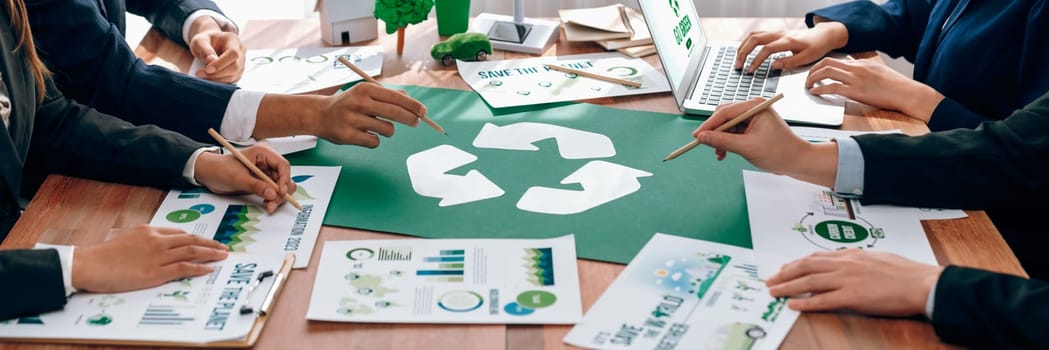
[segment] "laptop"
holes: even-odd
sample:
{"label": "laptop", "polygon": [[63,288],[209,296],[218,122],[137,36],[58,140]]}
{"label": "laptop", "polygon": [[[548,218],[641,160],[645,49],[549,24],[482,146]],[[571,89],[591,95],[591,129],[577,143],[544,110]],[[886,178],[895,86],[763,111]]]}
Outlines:
{"label": "laptop", "polygon": [[[650,32],[679,109],[688,114],[710,115],[719,104],[746,100],[758,96],[769,98],[780,92],[785,96],[772,107],[786,120],[793,123],[826,126],[838,126],[842,124],[846,98],[836,95],[817,96],[808,93],[804,86],[809,66],[780,71],[769,69],[772,61],[789,53],[778,53],[766,60],[754,74],[746,74],[733,68],[739,42],[725,41],[710,41],[705,36],[692,0],[638,0],[642,12]],[[749,68],[753,53],[744,66]]]}

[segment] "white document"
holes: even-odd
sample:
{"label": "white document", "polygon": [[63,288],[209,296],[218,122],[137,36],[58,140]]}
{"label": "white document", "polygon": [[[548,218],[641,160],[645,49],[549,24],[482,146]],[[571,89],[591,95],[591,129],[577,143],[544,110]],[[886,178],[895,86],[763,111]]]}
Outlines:
{"label": "white document", "polygon": [[0,321],[0,338],[13,338],[191,342],[203,343],[244,339],[254,325],[256,313],[241,315],[239,311],[243,304],[258,309],[274,281],[272,277],[263,280],[249,296],[248,291],[262,272],[269,271],[278,272],[282,258],[239,254],[231,254],[226,260],[210,264],[216,269],[210,275],[180,279],[157,287],[130,292],[105,294],[79,293],[72,296],[62,310],[29,317]]}
{"label": "white document", "polygon": [[[293,94],[308,93],[364,79],[338,61],[338,57],[344,56],[362,70],[373,77],[381,74],[383,61],[382,46],[360,46],[333,48],[329,47],[315,48],[259,49],[247,50],[246,55],[245,69],[241,79],[235,84],[244,89],[270,93]],[[205,66],[202,61],[195,59],[188,73],[192,75]]]}
{"label": "white document", "polygon": [[301,212],[285,202],[274,214],[265,213],[261,198],[254,195],[232,196],[223,196],[212,194],[205,187],[186,190],[171,190],[150,222],[153,226],[176,228],[200,236],[214,239],[226,245],[231,252],[240,252],[281,258],[289,252],[296,255],[295,268],[307,267],[341,168],[333,167],[291,166],[292,179],[298,187],[293,196],[305,210]]}
{"label": "white document", "polygon": [[316,147],[318,139],[316,136],[308,135],[296,135],[298,136],[279,137],[260,140],[267,143],[267,145],[279,154],[284,155],[311,149]]}
{"label": "white document", "polygon": [[922,263],[938,264],[914,209],[888,206],[863,206],[858,200],[842,198],[829,189],[783,176],[744,170],[743,175],[749,219],[754,250],[758,257],[760,278],[767,278],[778,272],[782,265],[818,251],[829,251],[853,248],[894,253]]}
{"label": "white document", "polygon": [[[461,76],[491,107],[498,108],[641,94],[656,93],[670,91],[668,84],[662,73],[654,68],[642,59],[630,59],[618,53],[593,54],[480,62],[459,61],[457,65]],[[642,82],[640,89],[552,70],[543,65],[555,64],[606,76],[627,80]]]}
{"label": "white document", "polygon": [[309,320],[348,322],[427,323],[572,324],[581,318],[581,304],[575,250],[574,236],[569,235],[558,238],[534,240],[516,239],[434,239],[338,241],[325,242],[307,314]]}
{"label": "white document", "polygon": [[757,277],[754,252],[744,248],[656,233],[586,314],[564,339],[566,343],[586,348],[609,349],[656,349],[663,350],[682,349],[777,349],[800,314],[786,307],[786,298],[772,298],[762,280]]}

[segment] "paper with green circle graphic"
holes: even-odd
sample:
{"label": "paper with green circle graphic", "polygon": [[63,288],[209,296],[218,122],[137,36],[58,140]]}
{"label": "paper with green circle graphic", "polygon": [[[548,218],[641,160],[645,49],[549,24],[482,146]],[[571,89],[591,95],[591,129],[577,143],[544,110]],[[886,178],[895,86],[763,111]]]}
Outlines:
{"label": "paper with green circle graphic", "polygon": [[744,171],[743,176],[746,189],[746,198],[749,210],[754,249],[758,257],[759,275],[763,278],[768,278],[778,271],[783,264],[820,251],[833,251],[853,248],[895,253],[916,261],[931,264],[937,263],[920,221],[926,215],[917,209],[884,205],[864,205],[857,199],[844,198],[824,187],[807,183],[784,176],[752,171]]}
{"label": "paper with green circle graphic", "polygon": [[[521,59],[471,62],[459,61],[457,67],[461,77],[494,108],[500,108],[589,99],[667,92],[670,88],[666,78],[657,70],[642,59],[632,59],[617,53],[599,53],[593,54],[562,56],[552,56]],[[553,64],[604,76],[642,83],[640,88],[629,87],[616,83],[589,78],[549,69],[544,64]]]}
{"label": "paper with green circle graphic", "polygon": [[581,304],[574,239],[572,235],[549,239],[417,239],[328,241],[324,244],[306,318],[312,320],[343,322],[449,323],[551,324],[573,324],[581,318]]}
{"label": "paper with green circle graphic", "polygon": [[297,189],[292,195],[304,209],[301,213],[289,204],[284,204],[271,214],[265,212],[257,195],[216,195],[203,188],[169,191],[149,224],[156,226],[175,228],[200,236],[216,240],[226,245],[230,251],[263,255],[283,258],[285,254],[292,253],[296,255],[295,268],[302,268],[307,266],[340,171],[339,167],[316,167],[295,166],[291,168],[292,181],[296,183]]}
{"label": "paper with green circle graphic", "polygon": [[[317,148],[288,156],[295,165],[343,165],[325,224],[436,238],[545,238],[575,233],[580,258],[626,263],[655,232],[676,232],[695,238],[747,247],[751,247],[740,169],[750,167],[743,159],[730,155],[725,161],[717,162],[710,148],[700,147],[671,162],[661,161],[667,154],[692,140],[690,134],[701,122],[676,115],[615,109],[588,104],[570,104],[542,109],[528,108],[497,116],[473,92],[408,86],[406,92],[429,106],[429,115],[448,130],[447,137],[421,123],[417,129],[398,125],[394,138],[384,139],[377,149],[334,145],[322,140]],[[421,187],[413,185],[408,166],[408,158],[433,156],[438,151],[433,169],[448,170],[420,175]],[[541,212],[530,206],[544,204],[558,207],[558,213]],[[519,128],[519,132],[503,135],[490,132]],[[586,184],[564,183],[566,178],[585,180]],[[446,192],[461,185],[463,192]],[[513,140],[513,144],[492,145]]]}

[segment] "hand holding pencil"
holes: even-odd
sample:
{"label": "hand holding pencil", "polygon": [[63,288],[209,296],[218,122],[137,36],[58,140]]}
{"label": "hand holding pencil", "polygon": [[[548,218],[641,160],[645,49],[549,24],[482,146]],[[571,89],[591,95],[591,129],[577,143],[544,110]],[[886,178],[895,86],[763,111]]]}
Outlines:
{"label": "hand holding pencil", "polygon": [[[225,154],[205,152],[198,157],[194,166],[194,178],[211,191],[218,194],[247,193],[255,194],[263,199],[266,211],[272,213],[286,201],[299,208],[297,202],[290,196],[297,189],[290,175],[290,166],[289,162],[264,144],[257,144],[242,150],[235,150],[225,139],[218,136],[224,144],[236,152],[226,150]],[[216,131],[213,136],[219,135]]]}

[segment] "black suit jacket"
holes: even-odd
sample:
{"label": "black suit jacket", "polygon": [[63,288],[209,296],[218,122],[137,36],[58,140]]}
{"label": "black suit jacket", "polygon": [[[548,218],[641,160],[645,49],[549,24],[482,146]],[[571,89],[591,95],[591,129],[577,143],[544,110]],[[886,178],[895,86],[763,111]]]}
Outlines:
{"label": "black suit jacket", "polygon": [[[46,85],[47,96],[40,102],[36,84],[22,55],[13,53],[17,44],[6,11],[0,11],[0,75],[3,81],[0,90],[10,98],[11,111],[9,128],[0,127],[0,195],[0,239],[4,238],[20,213],[20,188],[27,160],[32,160],[72,175],[97,179],[158,186],[188,186],[181,171],[191,154],[204,145],[190,140],[181,135],[151,126],[136,127],[126,122],[98,112],[63,97],[48,78]],[[57,255],[51,252],[0,251],[0,319],[57,309],[65,303]]]}
{"label": "black suit jacket", "polygon": [[[975,129],[960,129],[914,137],[898,135],[867,135],[854,137],[862,149],[864,160],[864,201],[871,203],[890,203],[913,206],[976,209],[989,209],[997,225],[1030,273],[1044,268],[1045,248],[1049,242],[1049,227],[1044,224],[1045,212],[1049,207],[1044,200],[1049,193],[1049,93],[1001,121],[985,122]],[[938,334],[943,340],[969,346],[996,348],[1036,348],[1049,346],[1049,283],[968,269],[947,267],[937,286],[932,322]]]}
{"label": "black suit jacket", "polygon": [[43,58],[54,72],[55,83],[66,96],[137,125],[152,124],[181,133],[201,142],[213,142],[206,132],[208,128],[220,129],[222,118],[235,87],[231,85],[215,83],[144,63],[125,42],[123,36],[126,10],[147,18],[169,38],[184,45],[181,32],[184,20],[194,11],[201,9],[220,10],[210,0],[25,0],[35,40]]}

